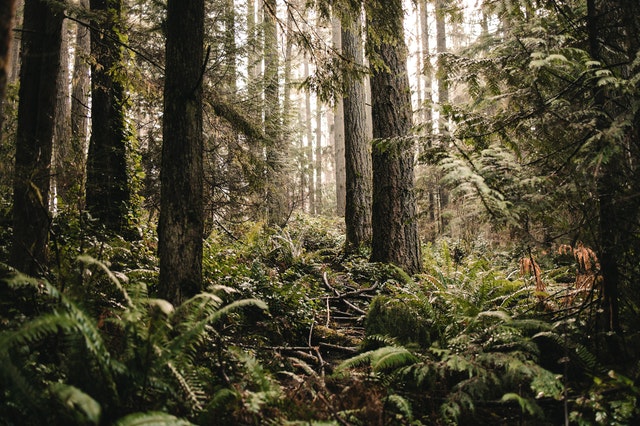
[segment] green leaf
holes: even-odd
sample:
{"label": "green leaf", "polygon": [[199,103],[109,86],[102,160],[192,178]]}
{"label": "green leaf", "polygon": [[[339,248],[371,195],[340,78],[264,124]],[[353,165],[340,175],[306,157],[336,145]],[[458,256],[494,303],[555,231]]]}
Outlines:
{"label": "green leaf", "polygon": [[527,413],[534,416],[539,416],[543,413],[539,406],[530,400],[519,395],[515,393],[505,393],[501,399],[501,402],[517,401],[523,413]]}
{"label": "green leaf", "polygon": [[160,412],[150,412],[146,413],[134,413],[126,416],[118,420],[115,424],[117,426],[188,426],[193,424],[183,419],[178,418],[169,414]]}
{"label": "green leaf", "polygon": [[100,423],[101,409],[100,404],[90,396],[79,389],[73,386],[62,383],[56,383],[50,386],[49,390],[62,404],[65,408],[71,412],[78,424],[87,424],[85,423],[98,424]]}

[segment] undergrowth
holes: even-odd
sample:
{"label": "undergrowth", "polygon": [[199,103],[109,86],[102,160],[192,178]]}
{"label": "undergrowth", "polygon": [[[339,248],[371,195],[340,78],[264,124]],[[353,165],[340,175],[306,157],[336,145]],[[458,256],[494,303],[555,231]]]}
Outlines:
{"label": "undergrowth", "polygon": [[259,223],[215,230],[205,241],[203,265],[206,291],[177,307],[154,297],[158,273],[153,233],[141,228],[141,240],[132,242],[119,237],[97,239],[82,221],[62,223],[51,245],[55,260],[44,279],[33,279],[4,267],[1,274],[0,335],[0,418],[3,424],[39,424],[44,417],[52,424],[154,424],[287,425],[303,424],[376,425],[503,424],[631,424],[638,420],[638,367],[633,334],[626,341],[596,332],[598,287],[594,255],[583,246],[561,247],[543,257],[521,252],[495,252],[487,242],[472,244],[443,240],[423,246],[425,272],[411,277],[395,266],[368,262],[366,253],[344,255],[342,231],[334,221],[297,216],[286,229],[270,229]]}

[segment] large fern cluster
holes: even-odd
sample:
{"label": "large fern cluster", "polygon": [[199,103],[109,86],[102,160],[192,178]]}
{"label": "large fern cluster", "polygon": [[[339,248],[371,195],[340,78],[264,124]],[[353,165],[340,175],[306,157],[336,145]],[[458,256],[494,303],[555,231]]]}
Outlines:
{"label": "large fern cluster", "polygon": [[389,389],[386,399],[386,414],[392,417],[396,416],[413,424],[463,423],[470,418],[480,422],[496,411],[543,420],[544,416],[541,403],[559,407],[564,388],[561,374],[550,371],[541,365],[539,347],[536,341],[540,333],[557,335],[551,324],[524,316],[524,312],[536,304],[533,289],[525,281],[509,279],[485,258],[474,253],[453,256],[447,244],[443,243],[440,250],[430,249],[429,271],[416,283],[403,283],[390,295],[375,299],[367,316],[368,334],[364,352],[344,362],[338,371],[360,374],[363,380],[374,381]]}
{"label": "large fern cluster", "polygon": [[[214,325],[238,308],[251,305],[263,309],[266,305],[256,300],[240,300],[225,305],[220,297],[212,293],[201,293],[177,308],[164,300],[149,298],[144,283],[120,279],[102,263],[88,257],[80,258],[84,275],[100,277],[84,284],[103,283],[94,291],[104,291],[101,299],[74,301],[47,282],[12,273],[4,282],[8,294],[29,290],[38,306],[39,314],[30,320],[13,312],[15,327],[0,334],[0,376],[3,382],[1,417],[14,420],[15,424],[39,424],[44,417],[54,424],[140,424],[147,422],[158,424],[177,424],[177,418],[194,420],[218,406],[210,406],[215,386],[221,388],[230,387],[221,373],[225,368],[233,372],[233,357],[220,346],[220,335]],[[110,291],[105,291],[104,280],[110,285]]]}

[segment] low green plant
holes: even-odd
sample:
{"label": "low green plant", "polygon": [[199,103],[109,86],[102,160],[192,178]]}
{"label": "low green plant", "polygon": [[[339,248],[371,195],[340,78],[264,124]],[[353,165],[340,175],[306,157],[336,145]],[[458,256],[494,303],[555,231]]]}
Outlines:
{"label": "low green plant", "polygon": [[14,273],[4,280],[9,291],[31,290],[37,297],[40,312],[32,318],[14,319],[15,327],[0,333],[0,373],[3,383],[0,417],[14,418],[21,424],[39,424],[44,417],[54,424],[72,423],[77,424],[141,424],[155,418],[159,424],[187,424],[186,420],[173,422],[168,416],[148,413],[161,411],[183,419],[195,420],[206,411],[212,385],[227,386],[219,371],[224,365],[233,364],[233,355],[220,345],[221,337],[216,325],[239,309],[248,306],[266,309],[264,302],[253,299],[244,299],[225,304],[215,293],[201,293],[176,308],[165,300],[149,298],[144,282],[122,280],[103,263],[89,257],[81,257],[83,275],[103,275],[111,286],[108,292],[103,285],[99,289],[104,300],[88,304],[70,298],[48,282]]}

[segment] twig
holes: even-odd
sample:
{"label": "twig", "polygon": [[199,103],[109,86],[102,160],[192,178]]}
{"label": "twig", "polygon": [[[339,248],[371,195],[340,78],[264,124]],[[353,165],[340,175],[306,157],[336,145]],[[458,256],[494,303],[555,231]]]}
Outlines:
{"label": "twig", "polygon": [[352,347],[342,346],[334,344],[322,342],[320,342],[319,345],[326,348],[338,350],[350,353],[355,353],[359,350],[358,349],[357,347]]}
{"label": "twig", "polygon": [[314,319],[311,324],[309,333],[308,338],[308,344],[310,348],[311,346],[313,330],[315,322],[315,319]]}
{"label": "twig", "polygon": [[330,302],[329,304],[330,297],[326,297],[326,327],[329,327],[330,323],[331,316],[330,315]]}
{"label": "twig", "polygon": [[342,299],[347,297],[366,296],[371,296],[367,294],[365,294],[373,291],[377,288],[377,284],[374,284],[374,286],[368,288],[350,291],[345,293],[340,293],[335,289],[331,287],[329,288],[333,289],[336,294],[335,296],[322,296],[322,298],[333,299]]}

